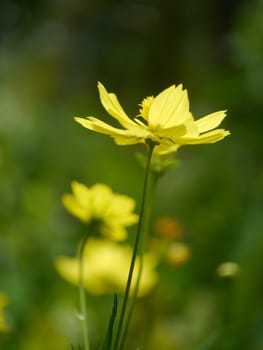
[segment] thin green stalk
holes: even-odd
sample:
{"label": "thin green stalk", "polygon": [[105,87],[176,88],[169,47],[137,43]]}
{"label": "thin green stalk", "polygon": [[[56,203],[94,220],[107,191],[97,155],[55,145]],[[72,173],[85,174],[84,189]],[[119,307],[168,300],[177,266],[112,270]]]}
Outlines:
{"label": "thin green stalk", "polygon": [[82,330],[84,346],[84,350],[89,350],[88,328],[87,322],[86,301],[86,295],[84,287],[84,281],[83,260],[83,256],[84,250],[88,237],[85,237],[81,243],[81,244],[79,252],[79,290],[80,306],[81,318]]}
{"label": "thin green stalk", "polygon": [[123,325],[127,311],[127,307],[130,290],[135,264],[137,254],[141,237],[143,227],[143,223],[145,212],[146,201],[150,171],[150,167],[153,150],[155,145],[151,143],[149,145],[149,149],[147,163],[145,173],[143,188],[142,197],[141,207],[139,219],[135,241],[133,251],[127,282],[121,311],[118,324],[115,341],[114,348],[112,349],[117,350],[121,341],[121,337],[123,330]]}
{"label": "thin green stalk", "polygon": [[146,242],[148,241],[149,231],[149,221],[152,209],[153,201],[154,194],[157,181],[157,178],[155,177],[152,182],[151,185],[151,189],[149,192],[149,194],[146,199],[147,199],[147,205],[144,222],[143,223],[143,239],[141,243],[141,246],[139,250],[140,259],[139,262],[139,269],[135,286],[134,292],[132,296],[131,301],[128,312],[127,317],[124,328],[121,338],[119,350],[123,350],[124,344],[128,330],[132,315],[132,310],[133,310],[138,293],[143,267],[143,261]]}

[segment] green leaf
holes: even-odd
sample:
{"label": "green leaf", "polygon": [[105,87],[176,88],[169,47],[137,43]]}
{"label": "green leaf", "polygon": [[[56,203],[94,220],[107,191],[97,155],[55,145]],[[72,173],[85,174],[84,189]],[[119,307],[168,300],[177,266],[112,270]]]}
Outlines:
{"label": "green leaf", "polygon": [[117,295],[115,293],[114,296],[112,311],[109,321],[108,326],[107,333],[102,347],[101,350],[111,350],[112,344],[113,334],[114,324],[116,317],[117,313],[118,303]]}
{"label": "green leaf", "polygon": [[[79,345],[78,344],[77,350],[82,350],[81,346]],[[72,343],[71,345],[71,350],[75,350],[74,346],[73,345]]]}

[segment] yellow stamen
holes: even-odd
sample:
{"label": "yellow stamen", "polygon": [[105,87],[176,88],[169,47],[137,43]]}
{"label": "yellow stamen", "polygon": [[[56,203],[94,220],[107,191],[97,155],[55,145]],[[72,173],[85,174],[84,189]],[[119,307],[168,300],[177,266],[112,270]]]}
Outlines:
{"label": "yellow stamen", "polygon": [[154,100],[154,98],[153,96],[149,96],[149,97],[144,98],[141,104],[138,105],[141,107],[139,111],[140,111],[140,116],[141,116],[146,120],[148,120],[149,111],[152,104]]}

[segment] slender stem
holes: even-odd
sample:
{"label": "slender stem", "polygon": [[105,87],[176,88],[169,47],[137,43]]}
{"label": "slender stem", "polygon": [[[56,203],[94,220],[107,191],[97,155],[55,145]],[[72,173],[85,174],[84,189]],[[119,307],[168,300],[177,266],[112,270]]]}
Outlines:
{"label": "slender stem", "polygon": [[84,350],[89,350],[88,329],[87,322],[86,301],[86,295],[84,287],[84,281],[83,256],[84,250],[88,237],[85,237],[81,243],[79,253],[79,290],[80,306],[81,316],[82,330],[84,346]]}
{"label": "slender stem", "polygon": [[155,176],[151,184],[151,191],[150,189],[149,194],[147,197],[147,205],[148,203],[145,213],[145,220],[144,218],[142,233],[143,231],[143,239],[141,243],[141,246],[139,250],[140,257],[139,264],[139,269],[135,286],[128,312],[126,321],[122,335],[119,350],[123,349],[130,322],[131,320],[132,312],[138,293],[143,267],[144,254],[146,242],[147,242],[149,233],[149,221],[152,209],[153,200],[157,179]]}
{"label": "slender stem", "polygon": [[127,309],[127,305],[130,291],[131,284],[134,271],[135,263],[138,250],[142,231],[143,226],[143,222],[145,211],[146,199],[149,179],[150,171],[150,167],[152,155],[153,154],[154,144],[149,144],[149,149],[147,163],[146,167],[143,187],[142,198],[140,213],[136,236],[133,251],[126,287],[121,311],[117,329],[114,347],[113,349],[116,350],[118,349],[120,343],[122,331]]}

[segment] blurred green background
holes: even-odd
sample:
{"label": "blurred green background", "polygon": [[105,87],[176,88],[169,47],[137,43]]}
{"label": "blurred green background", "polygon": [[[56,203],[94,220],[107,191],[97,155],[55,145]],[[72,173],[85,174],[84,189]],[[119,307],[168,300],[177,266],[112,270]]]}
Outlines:
{"label": "blurred green background", "polygon": [[[182,83],[188,89],[192,112],[196,118],[216,110],[227,109],[228,115],[223,126],[233,134],[221,142],[212,145],[186,146],[179,150],[180,167],[168,171],[158,184],[152,221],[163,215],[171,215],[184,225],[184,240],[192,249],[192,258],[183,266],[174,268],[164,265],[160,267],[160,282],[153,294],[138,304],[127,349],[145,348],[171,350],[263,350],[263,221],[262,217],[263,173],[262,152],[263,112],[263,0],[187,0],[183,1],[163,0],[114,1],[110,0],[56,0],[50,1],[0,0],[0,290],[9,296],[9,304],[6,311],[11,331],[0,334],[0,349],[12,350],[70,349],[70,344],[82,343],[76,312],[78,291],[59,277],[53,266],[54,258],[60,254],[74,254],[84,227],[61,206],[61,195],[70,190],[70,182],[75,179],[89,186],[97,182],[105,182],[117,192],[127,194],[139,201],[142,184],[142,170],[135,159],[134,152],[144,150],[143,146],[117,147],[109,137],[89,132],[73,121],[73,116],[94,115],[109,120],[99,102],[96,84],[99,79],[110,91],[115,91],[129,115],[136,115],[142,98],[159,92],[173,83]],[[110,312],[111,296],[99,297],[89,296],[88,301],[93,347],[97,348],[105,328],[105,318]],[[226,260],[240,263],[240,274],[226,282],[216,276],[217,266]]]}

